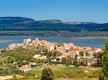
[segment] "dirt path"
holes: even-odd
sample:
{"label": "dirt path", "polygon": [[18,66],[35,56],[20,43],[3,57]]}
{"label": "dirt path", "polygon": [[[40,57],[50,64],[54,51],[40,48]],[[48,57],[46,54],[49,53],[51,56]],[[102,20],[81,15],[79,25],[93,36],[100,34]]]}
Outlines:
{"label": "dirt path", "polygon": [[[13,78],[13,75],[10,75],[6,76],[0,76],[0,80],[4,80]],[[16,77],[24,77],[22,76],[16,75]]]}

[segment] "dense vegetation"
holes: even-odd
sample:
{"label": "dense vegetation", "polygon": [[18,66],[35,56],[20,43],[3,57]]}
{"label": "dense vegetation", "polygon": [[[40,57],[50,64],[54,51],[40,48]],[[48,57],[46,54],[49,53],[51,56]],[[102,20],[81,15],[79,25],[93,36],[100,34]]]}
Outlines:
{"label": "dense vegetation", "polygon": [[106,42],[104,50],[102,57],[102,70],[99,75],[99,80],[104,80],[104,79],[106,76],[108,80],[108,42]]}
{"label": "dense vegetation", "polygon": [[[36,46],[38,47],[33,46],[29,46],[27,47],[29,48],[25,49],[21,47],[19,47],[13,50],[10,50],[6,49],[1,51],[2,54],[0,60],[0,75],[8,75],[17,74],[21,74],[18,69],[22,66],[25,65],[30,64],[28,63],[33,62],[37,64],[33,66],[32,67],[34,68],[41,65],[46,63],[51,62],[51,60],[60,55],[61,55],[59,52],[55,51],[52,52],[47,50],[42,46]],[[44,60],[45,59],[38,59],[38,58],[36,59],[32,57],[36,54],[39,54],[43,56],[45,56],[48,58]],[[41,51],[44,51],[42,54]]]}
{"label": "dense vegetation", "polygon": [[11,75],[9,74],[13,75],[11,74],[17,74],[18,72],[18,67],[22,67],[21,66],[29,63],[29,62],[33,60],[33,58],[32,58],[35,53],[34,52],[30,52],[20,47],[18,49],[12,50],[4,50],[2,51],[3,55],[1,55],[0,62],[0,75]]}
{"label": "dense vegetation", "polygon": [[108,41],[105,45],[105,48],[104,53],[102,59],[102,71],[103,71],[105,76],[108,77]]}

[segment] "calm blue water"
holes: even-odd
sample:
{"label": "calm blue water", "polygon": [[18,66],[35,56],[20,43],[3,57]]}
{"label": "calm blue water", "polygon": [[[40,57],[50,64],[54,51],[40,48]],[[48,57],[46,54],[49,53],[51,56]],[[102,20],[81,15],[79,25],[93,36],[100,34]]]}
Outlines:
{"label": "calm blue water", "polygon": [[[82,46],[89,46],[95,48],[104,48],[104,45],[105,39],[101,37],[90,38],[86,37],[69,37],[71,38],[66,37],[36,37],[38,38],[41,40],[46,40],[52,42],[62,43],[67,42],[71,42],[75,44],[75,45]],[[34,39],[37,38],[34,36],[21,36],[17,35],[19,36],[15,35],[17,36],[0,36],[0,48],[7,48],[10,43],[20,43],[24,41],[22,40],[26,38],[30,38]]]}

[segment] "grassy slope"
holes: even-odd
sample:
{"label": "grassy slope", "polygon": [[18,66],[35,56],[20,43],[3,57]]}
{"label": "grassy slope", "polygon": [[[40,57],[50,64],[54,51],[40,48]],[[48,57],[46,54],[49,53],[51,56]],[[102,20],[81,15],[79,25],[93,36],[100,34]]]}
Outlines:
{"label": "grassy slope", "polygon": [[[99,70],[90,70],[86,68],[76,67],[68,67],[60,65],[49,65],[46,67],[50,67],[53,71],[55,80],[62,80],[60,79],[65,80],[98,80],[98,78]],[[37,69],[33,71],[31,71],[28,73],[35,74],[36,78],[29,78],[26,76],[25,78],[21,78],[17,80],[39,80],[40,79],[42,70],[45,66],[44,67]],[[83,71],[87,70],[90,71],[86,73]],[[15,80],[13,79],[8,79],[11,80]]]}

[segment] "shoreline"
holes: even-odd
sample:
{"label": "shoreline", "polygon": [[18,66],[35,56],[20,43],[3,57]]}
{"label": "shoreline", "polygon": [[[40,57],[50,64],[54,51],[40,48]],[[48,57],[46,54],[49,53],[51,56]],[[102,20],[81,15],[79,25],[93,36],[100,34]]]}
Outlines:
{"label": "shoreline", "polygon": [[[89,46],[95,48],[93,47],[102,48],[102,50],[104,46],[103,45],[105,41],[106,38],[107,40],[107,38],[102,36],[98,37],[65,37],[59,36],[61,37],[55,36],[47,36],[49,37],[45,36],[39,36],[39,37],[32,35],[13,35],[15,36],[10,35],[6,35],[4,36],[0,36],[0,46],[1,44],[0,48],[2,48],[6,49],[10,43],[17,43],[15,42],[20,43],[24,40],[22,39],[32,38],[30,39],[39,38],[41,40],[46,40],[51,42],[64,43],[69,43],[70,42],[80,46]],[[99,40],[98,42],[96,41]],[[94,45],[95,44],[97,45]]]}
{"label": "shoreline", "polygon": [[6,34],[8,35],[0,35],[1,36],[28,36],[41,37],[58,37],[63,38],[61,37],[66,38],[108,38],[108,36],[45,36],[37,35],[39,36],[35,35],[26,35],[22,34],[20,35],[16,34],[12,35],[8,34],[10,35]]}
{"label": "shoreline", "polygon": [[108,32],[106,31],[101,32],[99,31],[92,31],[88,32],[90,31],[82,32],[77,32],[63,31],[48,31],[42,30],[44,31],[0,31],[0,36],[14,36],[19,35],[17,36],[21,35],[25,35],[24,36],[28,35],[32,35],[37,37],[41,37],[39,36],[44,37],[48,37],[52,36],[57,37],[108,37]]}

